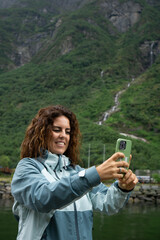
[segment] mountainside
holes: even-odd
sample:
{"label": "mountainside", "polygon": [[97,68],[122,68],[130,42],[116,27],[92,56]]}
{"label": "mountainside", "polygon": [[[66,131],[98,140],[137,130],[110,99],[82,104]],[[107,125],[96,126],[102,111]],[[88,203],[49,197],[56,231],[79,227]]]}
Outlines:
{"label": "mountainside", "polygon": [[35,9],[39,12],[46,11],[52,12],[52,14],[55,10],[55,8],[57,12],[60,13],[64,12],[64,10],[74,10],[81,7],[85,4],[89,2],[91,2],[94,0],[44,0],[46,1],[40,0],[34,0],[34,2],[31,0],[0,0],[0,7],[1,9],[8,8],[30,8]]}
{"label": "mountainside", "polygon": [[[23,0],[7,1],[0,0],[0,44],[0,95],[1,99],[0,104],[0,156],[6,155],[11,159],[10,166],[14,167],[19,159],[20,146],[26,127],[39,108],[53,104],[63,104],[75,111],[78,117],[83,135],[82,158],[85,166],[87,166],[88,150],[90,145],[91,157],[91,164],[98,164],[104,158],[104,144],[106,147],[106,158],[114,152],[115,143],[120,133],[132,134],[147,141],[133,140],[133,168],[154,169],[160,168],[158,151],[159,147],[160,119],[159,113],[160,109],[159,93],[160,87],[160,30],[159,1],[155,0],[128,1],[124,0],[76,1],[60,1],[52,0],[27,1]],[[119,98],[120,104],[116,112],[99,126],[98,121],[102,119],[103,113],[114,105],[114,98],[119,91],[123,91]]]}

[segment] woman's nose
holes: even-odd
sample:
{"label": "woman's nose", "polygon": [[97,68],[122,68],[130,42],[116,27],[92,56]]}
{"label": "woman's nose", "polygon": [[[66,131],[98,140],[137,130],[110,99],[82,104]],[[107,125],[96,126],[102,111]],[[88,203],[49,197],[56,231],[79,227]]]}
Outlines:
{"label": "woman's nose", "polygon": [[62,138],[66,136],[66,135],[65,131],[61,131],[59,136]]}

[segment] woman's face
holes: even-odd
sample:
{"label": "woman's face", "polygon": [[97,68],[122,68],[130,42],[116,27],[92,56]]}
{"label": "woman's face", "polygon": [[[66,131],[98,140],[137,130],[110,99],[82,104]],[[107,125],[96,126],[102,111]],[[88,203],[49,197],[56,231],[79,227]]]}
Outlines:
{"label": "woman's face", "polygon": [[53,124],[52,135],[52,139],[50,145],[50,150],[52,153],[59,154],[63,154],[67,149],[69,144],[70,138],[71,127],[70,126],[70,122],[68,118],[64,116],[60,116],[60,117],[55,118]]}

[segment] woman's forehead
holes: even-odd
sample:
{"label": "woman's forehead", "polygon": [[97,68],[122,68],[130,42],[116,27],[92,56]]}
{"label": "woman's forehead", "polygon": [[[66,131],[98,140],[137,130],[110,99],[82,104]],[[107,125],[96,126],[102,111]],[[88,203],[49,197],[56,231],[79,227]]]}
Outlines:
{"label": "woman's forehead", "polygon": [[56,117],[53,121],[53,126],[61,126],[59,127],[63,126],[64,128],[64,126],[68,128],[70,128],[70,121],[67,117],[62,115],[63,116]]}

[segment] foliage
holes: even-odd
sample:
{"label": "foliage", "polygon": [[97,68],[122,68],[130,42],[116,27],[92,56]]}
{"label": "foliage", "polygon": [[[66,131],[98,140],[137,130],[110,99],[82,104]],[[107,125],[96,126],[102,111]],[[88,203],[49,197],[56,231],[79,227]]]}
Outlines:
{"label": "foliage", "polygon": [[153,179],[157,182],[155,183],[160,183],[160,174],[155,173],[152,175]]}
{"label": "foliage", "polygon": [[10,158],[8,156],[4,155],[3,155],[1,156],[0,157],[0,166],[3,167],[9,167],[10,163]]}

